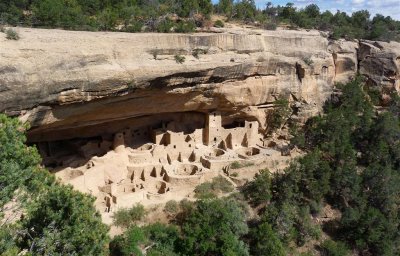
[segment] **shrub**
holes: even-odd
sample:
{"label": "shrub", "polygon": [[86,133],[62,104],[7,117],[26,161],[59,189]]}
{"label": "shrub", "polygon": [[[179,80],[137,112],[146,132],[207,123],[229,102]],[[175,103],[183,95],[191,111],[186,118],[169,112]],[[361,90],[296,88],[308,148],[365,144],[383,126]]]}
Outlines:
{"label": "shrub", "polygon": [[216,22],[215,20],[214,27],[220,28],[224,27],[224,22],[220,20],[217,20]]}
{"label": "shrub", "polygon": [[233,185],[229,182],[223,177],[219,176],[214,178],[211,182],[206,182],[201,184],[196,187],[194,191],[197,198],[201,198],[203,199],[216,197],[218,193],[228,193],[233,191]]}
{"label": "shrub", "polygon": [[177,227],[173,225],[167,225],[159,223],[154,223],[156,224],[151,224],[142,228],[148,240],[148,243],[152,244],[151,249],[147,251],[146,255],[153,256],[160,255],[158,256],[164,255],[173,256],[179,254],[175,254],[174,251],[176,247],[179,240],[179,231]]}
{"label": "shrub", "polygon": [[248,249],[244,242],[240,238],[247,233],[248,229],[245,220],[245,214],[235,200],[223,198],[225,199],[201,200],[196,203],[196,209],[190,212],[187,217],[182,226],[183,244],[182,243],[183,255],[231,255],[244,256],[248,255]]}
{"label": "shrub", "polygon": [[314,62],[313,61],[311,58],[304,58],[303,61],[309,66],[313,65]]}
{"label": "shrub", "polygon": [[180,33],[190,33],[195,31],[196,26],[194,22],[190,21],[188,22],[178,22],[175,27],[175,32]]}
{"label": "shrub", "polygon": [[144,24],[142,23],[144,22],[134,20],[134,21],[131,22],[126,28],[126,32],[136,33],[137,32],[141,32]]}
{"label": "shrub", "polygon": [[128,230],[121,235],[115,237],[110,243],[109,248],[111,256],[129,256],[134,255],[139,256],[143,255],[140,246],[145,242],[146,238],[144,233],[142,229],[136,226],[131,226]]}
{"label": "shrub", "polygon": [[321,255],[326,256],[346,256],[350,255],[350,253],[347,247],[344,243],[340,242],[336,242],[332,240],[326,240],[320,245]]}
{"label": "shrub", "polygon": [[276,30],[277,28],[277,24],[273,22],[266,22],[264,25],[264,29],[269,30]]}
{"label": "shrub", "polygon": [[212,183],[210,182],[206,182],[197,186],[194,191],[195,193],[195,197],[204,199],[207,198],[212,198],[216,196],[215,193],[215,191],[213,191]]}
{"label": "shrub", "polygon": [[275,107],[272,114],[270,122],[269,133],[282,128],[290,116],[292,112],[289,103],[288,99],[283,96],[281,96],[274,102],[275,106]]}
{"label": "shrub", "polygon": [[157,32],[164,33],[168,33],[172,32],[172,28],[174,27],[174,23],[170,20],[169,19],[165,19],[157,24],[156,27]]}
{"label": "shrub", "polygon": [[160,54],[160,50],[158,49],[154,49],[149,52],[152,54],[152,55],[155,61],[156,60],[157,60],[158,55]]}
{"label": "shrub", "polygon": [[231,163],[230,167],[232,168],[230,169],[238,169],[242,166],[241,165],[238,161],[234,161],[236,162]]}
{"label": "shrub", "polygon": [[6,38],[10,40],[19,40],[20,38],[20,37],[17,31],[16,31],[12,29],[7,29],[5,33],[6,33]]}
{"label": "shrub", "polygon": [[257,205],[269,202],[272,196],[271,187],[271,179],[269,170],[265,169],[266,170],[260,170],[258,174],[256,174],[255,179],[244,186],[243,192],[245,196],[252,204]]}
{"label": "shrub", "polygon": [[233,173],[229,175],[232,177],[237,177],[240,175],[236,172]]}
{"label": "shrub", "polygon": [[142,204],[136,204],[136,205],[130,208],[122,208],[115,212],[113,216],[113,221],[114,225],[121,227],[125,227],[126,228],[132,225],[136,222],[141,220],[145,216],[146,212]]}
{"label": "shrub", "polygon": [[185,62],[186,58],[184,56],[180,55],[176,55],[174,56],[176,63],[181,64],[183,64]]}
{"label": "shrub", "polygon": [[196,58],[197,59],[199,59],[199,55],[202,54],[207,54],[208,52],[208,50],[204,49],[197,48],[192,51],[192,56]]}
{"label": "shrub", "polygon": [[178,213],[179,211],[179,207],[180,209],[178,202],[175,201],[175,200],[171,200],[167,202],[164,208],[164,211],[169,214],[172,215],[174,215]]}
{"label": "shrub", "polygon": [[278,236],[272,228],[268,223],[263,223],[251,230],[250,234],[252,246],[250,247],[253,255],[265,255],[282,256],[286,255],[284,247]]}
{"label": "shrub", "polygon": [[235,161],[231,163],[230,168],[233,169],[238,169],[246,167],[252,166],[255,164],[252,162],[245,162],[241,163],[237,161]]}

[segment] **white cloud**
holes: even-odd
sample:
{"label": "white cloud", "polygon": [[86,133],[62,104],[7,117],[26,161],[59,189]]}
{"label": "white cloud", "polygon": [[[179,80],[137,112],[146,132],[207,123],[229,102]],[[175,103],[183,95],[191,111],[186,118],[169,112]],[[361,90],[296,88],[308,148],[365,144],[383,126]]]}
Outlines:
{"label": "white cloud", "polygon": [[356,5],[359,5],[364,3],[364,0],[352,0],[352,3]]}

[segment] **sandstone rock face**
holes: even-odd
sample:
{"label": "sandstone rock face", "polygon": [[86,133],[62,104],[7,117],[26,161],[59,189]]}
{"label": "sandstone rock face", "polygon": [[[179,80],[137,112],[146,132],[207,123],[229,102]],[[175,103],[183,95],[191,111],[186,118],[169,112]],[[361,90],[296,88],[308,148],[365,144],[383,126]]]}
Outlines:
{"label": "sandstone rock face", "polygon": [[384,92],[400,91],[400,43],[394,42],[388,43],[384,42],[362,41],[360,44],[358,57],[360,62],[360,73],[368,78],[369,84],[381,87]]}
{"label": "sandstone rock face", "polygon": [[[166,116],[184,113],[206,113],[217,110],[223,114],[222,124],[227,124],[237,121],[258,121],[261,131],[268,127],[267,119],[274,101],[281,96],[286,96],[299,107],[298,118],[303,119],[318,112],[333,88],[335,82],[344,82],[355,75],[359,66],[361,73],[380,85],[399,88],[399,44],[364,42],[358,43],[342,41],[331,42],[316,31],[294,31],[222,30],[217,33],[173,34],[139,34],[30,29],[19,28],[21,39],[17,41],[8,40],[0,34],[0,111],[20,118],[31,123],[32,128],[29,133],[29,141],[36,142],[98,136],[118,132],[126,126],[143,126]],[[184,56],[183,64],[176,60]],[[378,63],[381,70],[373,69]],[[384,79],[379,80],[382,71]]]}
{"label": "sandstone rock face", "polygon": [[329,50],[332,54],[335,65],[335,82],[342,83],[346,83],[350,79],[357,73],[358,69],[358,55],[357,57],[358,42],[354,42],[342,40],[337,41],[333,42],[329,45]]}

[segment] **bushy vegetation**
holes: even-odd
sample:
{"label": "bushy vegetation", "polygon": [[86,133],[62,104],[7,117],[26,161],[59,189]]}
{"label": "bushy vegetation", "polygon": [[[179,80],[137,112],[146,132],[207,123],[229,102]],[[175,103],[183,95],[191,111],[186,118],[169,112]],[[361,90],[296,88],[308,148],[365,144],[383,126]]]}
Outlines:
{"label": "bushy vegetation", "polygon": [[219,176],[214,178],[211,182],[206,182],[201,184],[196,187],[194,191],[197,198],[201,198],[203,199],[208,198],[212,198],[217,196],[221,193],[228,193],[233,191],[233,185],[223,177]]}
{"label": "bushy vegetation", "polygon": [[[5,211],[12,215],[2,221],[0,235],[0,252],[4,255],[16,255],[24,250],[32,255],[107,255],[108,238],[107,234],[108,228],[101,221],[99,213],[93,208],[94,198],[73,190],[72,187],[59,184],[52,175],[40,167],[40,158],[36,149],[25,145],[26,140],[24,132],[27,128],[16,119],[11,119],[0,113],[0,218],[4,218]],[[14,202],[3,207],[12,200]],[[23,218],[19,217],[23,211]]]}
{"label": "bushy vegetation", "polygon": [[277,99],[274,103],[274,108],[271,115],[270,114],[270,119],[268,123],[270,124],[268,128],[268,133],[272,133],[272,132],[282,128],[285,124],[285,123],[289,118],[292,113],[292,108],[291,110],[289,102],[287,98],[288,97],[282,96],[281,97]]}
{"label": "bushy vegetation", "polygon": [[145,217],[146,213],[144,206],[140,204],[136,204],[130,208],[123,208],[119,209],[114,213],[113,218],[113,224],[120,227],[128,227],[143,219]]}
{"label": "bushy vegetation", "polygon": [[169,201],[165,204],[164,211],[165,212],[170,215],[175,215],[179,212],[180,208],[179,204],[178,202],[174,200],[171,200]]}
{"label": "bushy vegetation", "polygon": [[28,26],[58,28],[62,28],[76,30],[109,30],[107,31],[120,30],[130,32],[150,31],[167,32],[192,32],[196,26],[201,26],[205,19],[209,18],[213,8],[212,4],[210,0],[165,0],[145,1],[131,0],[120,1],[108,0],[104,1],[100,0],[37,0],[33,1],[2,1],[0,4],[0,24],[3,23],[14,25],[22,24]]}
{"label": "bushy vegetation", "polygon": [[13,29],[10,28],[6,30],[5,29],[6,37],[9,40],[19,40],[20,38],[19,34],[18,33],[18,32]]}
{"label": "bushy vegetation", "polygon": [[207,49],[195,48],[192,52],[192,56],[196,58],[197,59],[199,59],[201,54],[207,54],[208,52],[208,50]]}
{"label": "bushy vegetation", "polygon": [[338,242],[333,241],[328,239],[323,242],[320,247],[320,252],[321,250],[322,255],[331,256],[349,256],[350,254],[350,252],[346,245],[342,242],[338,241]]}
{"label": "bushy vegetation", "polygon": [[220,20],[216,20],[218,21],[215,21],[214,26],[218,28],[220,28],[224,27],[224,22]]}
{"label": "bushy vegetation", "polygon": [[246,167],[252,166],[255,164],[252,162],[243,162],[235,161],[231,163],[230,166],[231,169],[238,169]]}
{"label": "bushy vegetation", "polygon": [[[1,1],[0,6],[0,24],[21,25],[38,27],[61,28],[77,30],[105,30],[109,31],[118,30],[129,32],[151,31],[168,33],[173,32],[193,32],[195,28],[205,26],[212,13],[224,15],[228,20],[236,20],[262,27],[268,30],[275,30],[278,25],[293,29],[299,28],[312,29],[317,29],[330,32],[332,38],[346,38],[350,39],[357,38],[383,40],[400,40],[400,21],[378,14],[373,17],[365,10],[357,11],[350,15],[341,11],[334,13],[327,11],[322,12],[316,4],[311,4],[303,8],[297,8],[293,3],[289,3],[284,6],[274,6],[270,1],[261,9],[256,7],[256,0],[221,0],[214,4],[211,0],[156,0],[150,1],[128,0],[121,1],[109,0],[104,1],[98,0],[41,0],[29,1],[19,0],[17,1]],[[223,20],[217,20],[213,26],[224,27]]]}
{"label": "bushy vegetation", "polygon": [[257,206],[264,203],[268,203],[272,197],[271,192],[271,176],[268,170],[262,170],[257,174],[256,174],[254,179],[253,181],[246,184],[243,188],[243,193],[248,201],[255,206]]}
{"label": "bushy vegetation", "polygon": [[141,228],[132,225],[123,235],[115,237],[111,243],[110,247],[111,255],[142,255],[144,248],[148,248],[145,255],[248,255],[248,249],[245,243],[241,240],[241,236],[247,233],[247,226],[245,222],[245,214],[237,202],[231,199],[214,199],[210,200],[203,200],[192,203],[186,202],[187,207],[182,207],[182,211],[180,215],[184,216],[178,226],[172,225],[166,225],[158,223],[145,226]]}
{"label": "bushy vegetation", "polygon": [[181,64],[183,64],[184,63],[186,59],[185,56],[179,55],[175,55],[174,58],[176,62],[176,63]]}
{"label": "bushy vegetation", "polygon": [[400,40],[400,22],[388,17],[378,14],[371,18],[370,13],[366,10],[357,11],[350,15],[345,12],[339,11],[332,13],[329,11],[322,12],[316,4],[311,4],[303,8],[297,8],[294,4],[289,2],[284,6],[279,5],[275,6],[269,1],[263,9],[257,9],[254,0],[244,0],[240,1],[226,0],[220,0],[215,7],[215,12],[225,15],[230,19],[234,19],[261,26],[268,30],[274,30],[278,24],[292,29],[300,28],[315,29],[331,32],[331,37],[336,39],[341,38],[354,39],[352,38],[390,41],[388,40]]}

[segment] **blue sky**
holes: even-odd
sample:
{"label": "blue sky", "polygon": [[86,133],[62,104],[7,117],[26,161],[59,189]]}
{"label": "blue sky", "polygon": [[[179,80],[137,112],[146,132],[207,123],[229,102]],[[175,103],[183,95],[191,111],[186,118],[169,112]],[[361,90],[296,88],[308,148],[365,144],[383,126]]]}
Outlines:
{"label": "blue sky", "polygon": [[[382,14],[386,16],[390,16],[395,19],[400,20],[400,0],[294,0],[290,1],[286,0],[272,0],[271,2],[275,5],[286,5],[287,2],[292,2],[298,7],[303,7],[309,4],[314,3],[318,5],[322,10],[330,10],[331,12],[335,12],[339,9],[348,13],[363,9],[367,9],[372,15],[378,13]],[[269,0],[256,0],[256,2],[259,7],[263,7]],[[213,2],[218,2],[218,0],[213,0]]]}

